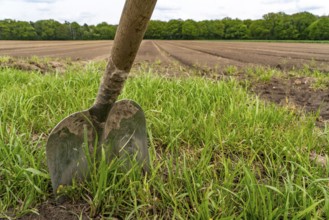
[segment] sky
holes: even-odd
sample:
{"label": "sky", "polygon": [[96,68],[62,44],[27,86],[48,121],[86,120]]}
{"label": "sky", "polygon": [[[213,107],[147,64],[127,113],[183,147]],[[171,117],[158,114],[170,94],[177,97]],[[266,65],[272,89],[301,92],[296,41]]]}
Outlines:
{"label": "sky", "polygon": [[[260,19],[265,14],[271,12],[283,12],[290,14],[307,11],[320,16],[325,15],[329,15],[329,0],[158,0],[155,10],[151,20],[158,20],[167,21],[171,19],[192,19],[198,21],[202,20],[221,19],[226,17],[244,19]],[[46,19],[54,19],[61,22],[67,21],[71,22],[75,21],[81,24],[87,23],[88,25],[104,22],[111,24],[117,24],[124,4],[124,0],[0,0],[0,20],[7,18],[24,21],[34,21]]]}

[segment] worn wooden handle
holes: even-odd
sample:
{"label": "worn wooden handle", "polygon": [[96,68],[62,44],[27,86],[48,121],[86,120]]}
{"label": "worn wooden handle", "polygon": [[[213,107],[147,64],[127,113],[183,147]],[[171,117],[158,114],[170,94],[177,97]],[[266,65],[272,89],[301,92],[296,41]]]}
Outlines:
{"label": "worn wooden handle", "polygon": [[111,107],[119,95],[127,78],[137,53],[153,11],[156,4],[157,0],[126,0],[114,41],[110,57],[95,101],[94,106],[90,109],[90,113],[97,118],[99,122],[104,122]]}

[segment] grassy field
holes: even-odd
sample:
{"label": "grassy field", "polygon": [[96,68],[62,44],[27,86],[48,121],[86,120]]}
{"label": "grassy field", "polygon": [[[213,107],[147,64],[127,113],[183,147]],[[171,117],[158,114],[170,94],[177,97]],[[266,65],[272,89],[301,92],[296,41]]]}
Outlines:
{"label": "grassy field", "polygon": [[[329,154],[329,128],[322,129],[315,127],[315,117],[272,104],[266,104],[251,94],[235,80],[217,81],[198,77],[182,78],[164,78],[153,73],[157,70],[147,68],[135,69],[125,88],[121,98],[133,99],[141,105],[146,113],[148,129],[152,171],[148,176],[142,176],[137,168],[121,174],[117,168],[117,162],[107,166],[103,161],[92,165],[93,174],[90,180],[84,183],[76,183],[71,187],[66,188],[63,193],[69,196],[71,203],[83,202],[86,208],[76,212],[77,218],[87,215],[91,217],[115,217],[121,219],[236,219],[329,219],[329,165],[319,165],[309,158],[311,154]],[[0,69],[0,218],[10,218],[19,217],[29,213],[38,213],[40,204],[52,199],[50,179],[46,166],[45,147],[47,135],[50,131],[61,119],[74,112],[86,109],[92,105],[99,84],[100,74],[104,64],[90,63],[83,67],[71,67],[63,74],[43,74],[7,68]]]}

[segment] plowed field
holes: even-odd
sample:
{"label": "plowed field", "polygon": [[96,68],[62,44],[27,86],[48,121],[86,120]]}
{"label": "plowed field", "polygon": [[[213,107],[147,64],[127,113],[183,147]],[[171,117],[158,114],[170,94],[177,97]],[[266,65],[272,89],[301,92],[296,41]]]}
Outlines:
{"label": "plowed field", "polygon": [[[221,68],[230,65],[241,67],[254,64],[266,65],[282,69],[301,68],[306,64],[316,66],[318,70],[329,71],[329,44],[301,43],[277,43],[255,42],[240,42],[218,41],[143,41],[137,57],[137,61],[160,61],[163,63],[179,62],[185,65],[192,66],[196,66],[200,68]],[[6,55],[24,57],[33,56],[68,57],[73,59],[88,60],[94,60],[105,59],[108,55],[113,41],[0,41],[0,55]]]}

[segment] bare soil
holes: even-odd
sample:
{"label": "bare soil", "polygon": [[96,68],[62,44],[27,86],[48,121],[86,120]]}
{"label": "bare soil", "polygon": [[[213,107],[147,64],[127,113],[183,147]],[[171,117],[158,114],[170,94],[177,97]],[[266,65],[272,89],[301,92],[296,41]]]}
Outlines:
{"label": "bare soil", "polygon": [[90,218],[88,215],[89,209],[89,205],[85,202],[75,202],[69,201],[59,204],[54,201],[49,200],[40,205],[39,204],[38,210],[39,214],[28,214],[18,219],[23,220],[51,220],[49,219],[56,220],[71,220],[80,219],[84,220],[91,219],[102,219],[99,217]]}
{"label": "bare soil", "polygon": [[269,82],[263,83],[257,83],[253,85],[251,90],[257,94],[262,98],[278,104],[288,106],[295,109],[303,110],[310,113],[315,114],[319,111],[319,115],[317,118],[317,125],[321,127],[324,126],[324,123],[329,121],[329,90],[315,90],[311,88],[311,84],[312,80],[311,78],[304,77],[302,78],[292,78],[288,79],[272,78]]}
{"label": "bare soil", "polygon": [[[224,42],[194,41],[190,42],[186,41],[177,41],[173,42],[165,42],[161,44],[169,45],[167,44],[177,47],[176,51],[184,48],[190,51],[187,53],[191,54],[199,52],[213,56],[213,58],[217,58],[217,62],[210,62],[211,66],[220,65],[234,65],[238,66],[255,65],[264,65],[282,69],[301,68],[305,67],[305,65],[313,66],[322,71],[329,71],[329,44],[295,43],[276,43],[254,42]],[[185,56],[186,60],[191,58],[189,56]],[[205,58],[201,58],[202,62],[205,62]],[[172,54],[176,54],[174,50]]]}
{"label": "bare soil", "polygon": [[[143,41],[137,57],[136,61],[160,61],[167,64],[175,60],[188,65],[197,65],[210,68],[219,67],[223,67],[229,65],[243,66],[252,64],[263,65],[285,69],[292,68],[301,68],[307,65],[313,66],[322,71],[329,71],[329,44],[305,43],[277,43],[255,42],[214,41]],[[0,56],[5,55],[19,57],[29,57],[33,56],[65,58],[70,58],[73,60],[99,60],[108,57],[113,41],[0,41]]]}

